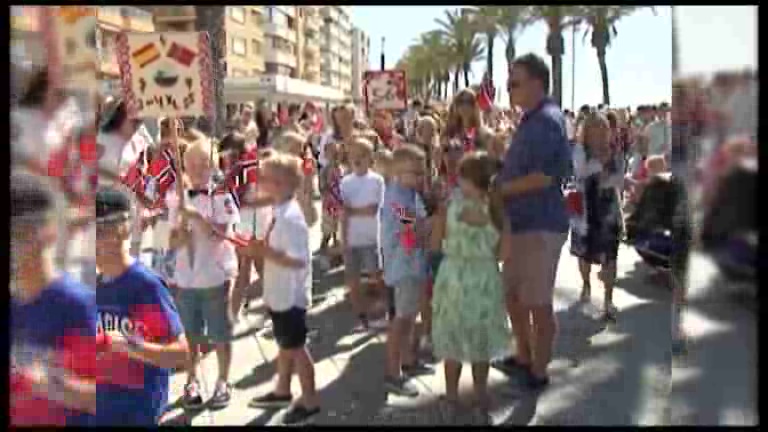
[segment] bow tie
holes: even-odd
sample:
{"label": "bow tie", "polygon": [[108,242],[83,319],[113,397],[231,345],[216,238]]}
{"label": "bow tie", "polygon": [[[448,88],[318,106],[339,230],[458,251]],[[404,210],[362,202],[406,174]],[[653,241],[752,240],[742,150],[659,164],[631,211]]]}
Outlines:
{"label": "bow tie", "polygon": [[194,198],[201,194],[204,195],[208,195],[210,191],[206,188],[207,189],[195,189],[189,190],[189,196],[190,198]]}

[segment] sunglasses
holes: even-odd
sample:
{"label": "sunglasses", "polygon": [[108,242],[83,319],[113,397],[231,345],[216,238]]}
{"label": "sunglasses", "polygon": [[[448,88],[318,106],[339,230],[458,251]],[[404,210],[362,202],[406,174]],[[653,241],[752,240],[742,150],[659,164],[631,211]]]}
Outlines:
{"label": "sunglasses", "polygon": [[464,106],[474,106],[476,102],[475,99],[469,98],[461,98],[456,101],[456,105],[459,106],[463,105]]}
{"label": "sunglasses", "polygon": [[510,81],[508,84],[508,88],[511,89],[515,89],[520,87],[521,85],[522,84],[518,81]]}

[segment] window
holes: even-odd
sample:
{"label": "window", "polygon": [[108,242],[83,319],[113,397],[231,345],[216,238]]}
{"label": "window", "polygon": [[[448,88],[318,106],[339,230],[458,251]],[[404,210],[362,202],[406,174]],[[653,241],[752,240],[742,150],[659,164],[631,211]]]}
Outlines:
{"label": "window", "polygon": [[252,9],[251,12],[251,23],[258,26],[262,25],[264,20],[262,15],[259,11]]}
{"label": "window", "polygon": [[247,52],[246,44],[247,44],[246,40],[243,38],[233,36],[231,39],[231,53],[236,55],[245,56]]}
{"label": "window", "polygon": [[293,18],[286,16],[286,24],[289,29],[294,30],[295,28],[295,23]]}
{"label": "window", "polygon": [[262,46],[261,42],[255,39],[251,39],[252,50],[252,54],[258,55],[261,54],[262,50]]}
{"label": "window", "polygon": [[245,22],[245,8],[238,6],[228,6],[229,14],[232,20],[239,23],[244,24]]}

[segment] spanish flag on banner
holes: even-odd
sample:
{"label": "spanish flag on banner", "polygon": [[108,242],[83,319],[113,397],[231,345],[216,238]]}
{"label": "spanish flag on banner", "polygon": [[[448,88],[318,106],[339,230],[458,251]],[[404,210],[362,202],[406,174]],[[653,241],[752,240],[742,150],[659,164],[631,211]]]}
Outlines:
{"label": "spanish flag on banner", "polygon": [[161,54],[159,50],[156,48],[154,43],[149,43],[133,52],[132,56],[135,62],[142,68],[147,66],[160,58]]}

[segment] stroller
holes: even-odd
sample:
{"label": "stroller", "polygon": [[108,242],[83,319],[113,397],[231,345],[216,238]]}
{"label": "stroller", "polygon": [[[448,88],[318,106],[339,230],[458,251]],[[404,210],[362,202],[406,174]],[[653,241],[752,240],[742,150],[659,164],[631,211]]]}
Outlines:
{"label": "stroller", "polygon": [[738,281],[751,282],[755,280],[757,269],[758,230],[756,225],[755,208],[757,173],[757,165],[755,160],[748,159],[733,167],[718,184],[714,202],[705,210],[700,235],[702,250],[713,258],[719,269],[725,276]]}
{"label": "stroller", "polygon": [[625,220],[626,242],[633,246],[646,264],[658,270],[669,271],[684,267],[687,260],[690,241],[690,226],[686,198],[686,190],[684,184],[678,179],[668,174],[662,174],[653,177],[648,184],[633,211]]}

